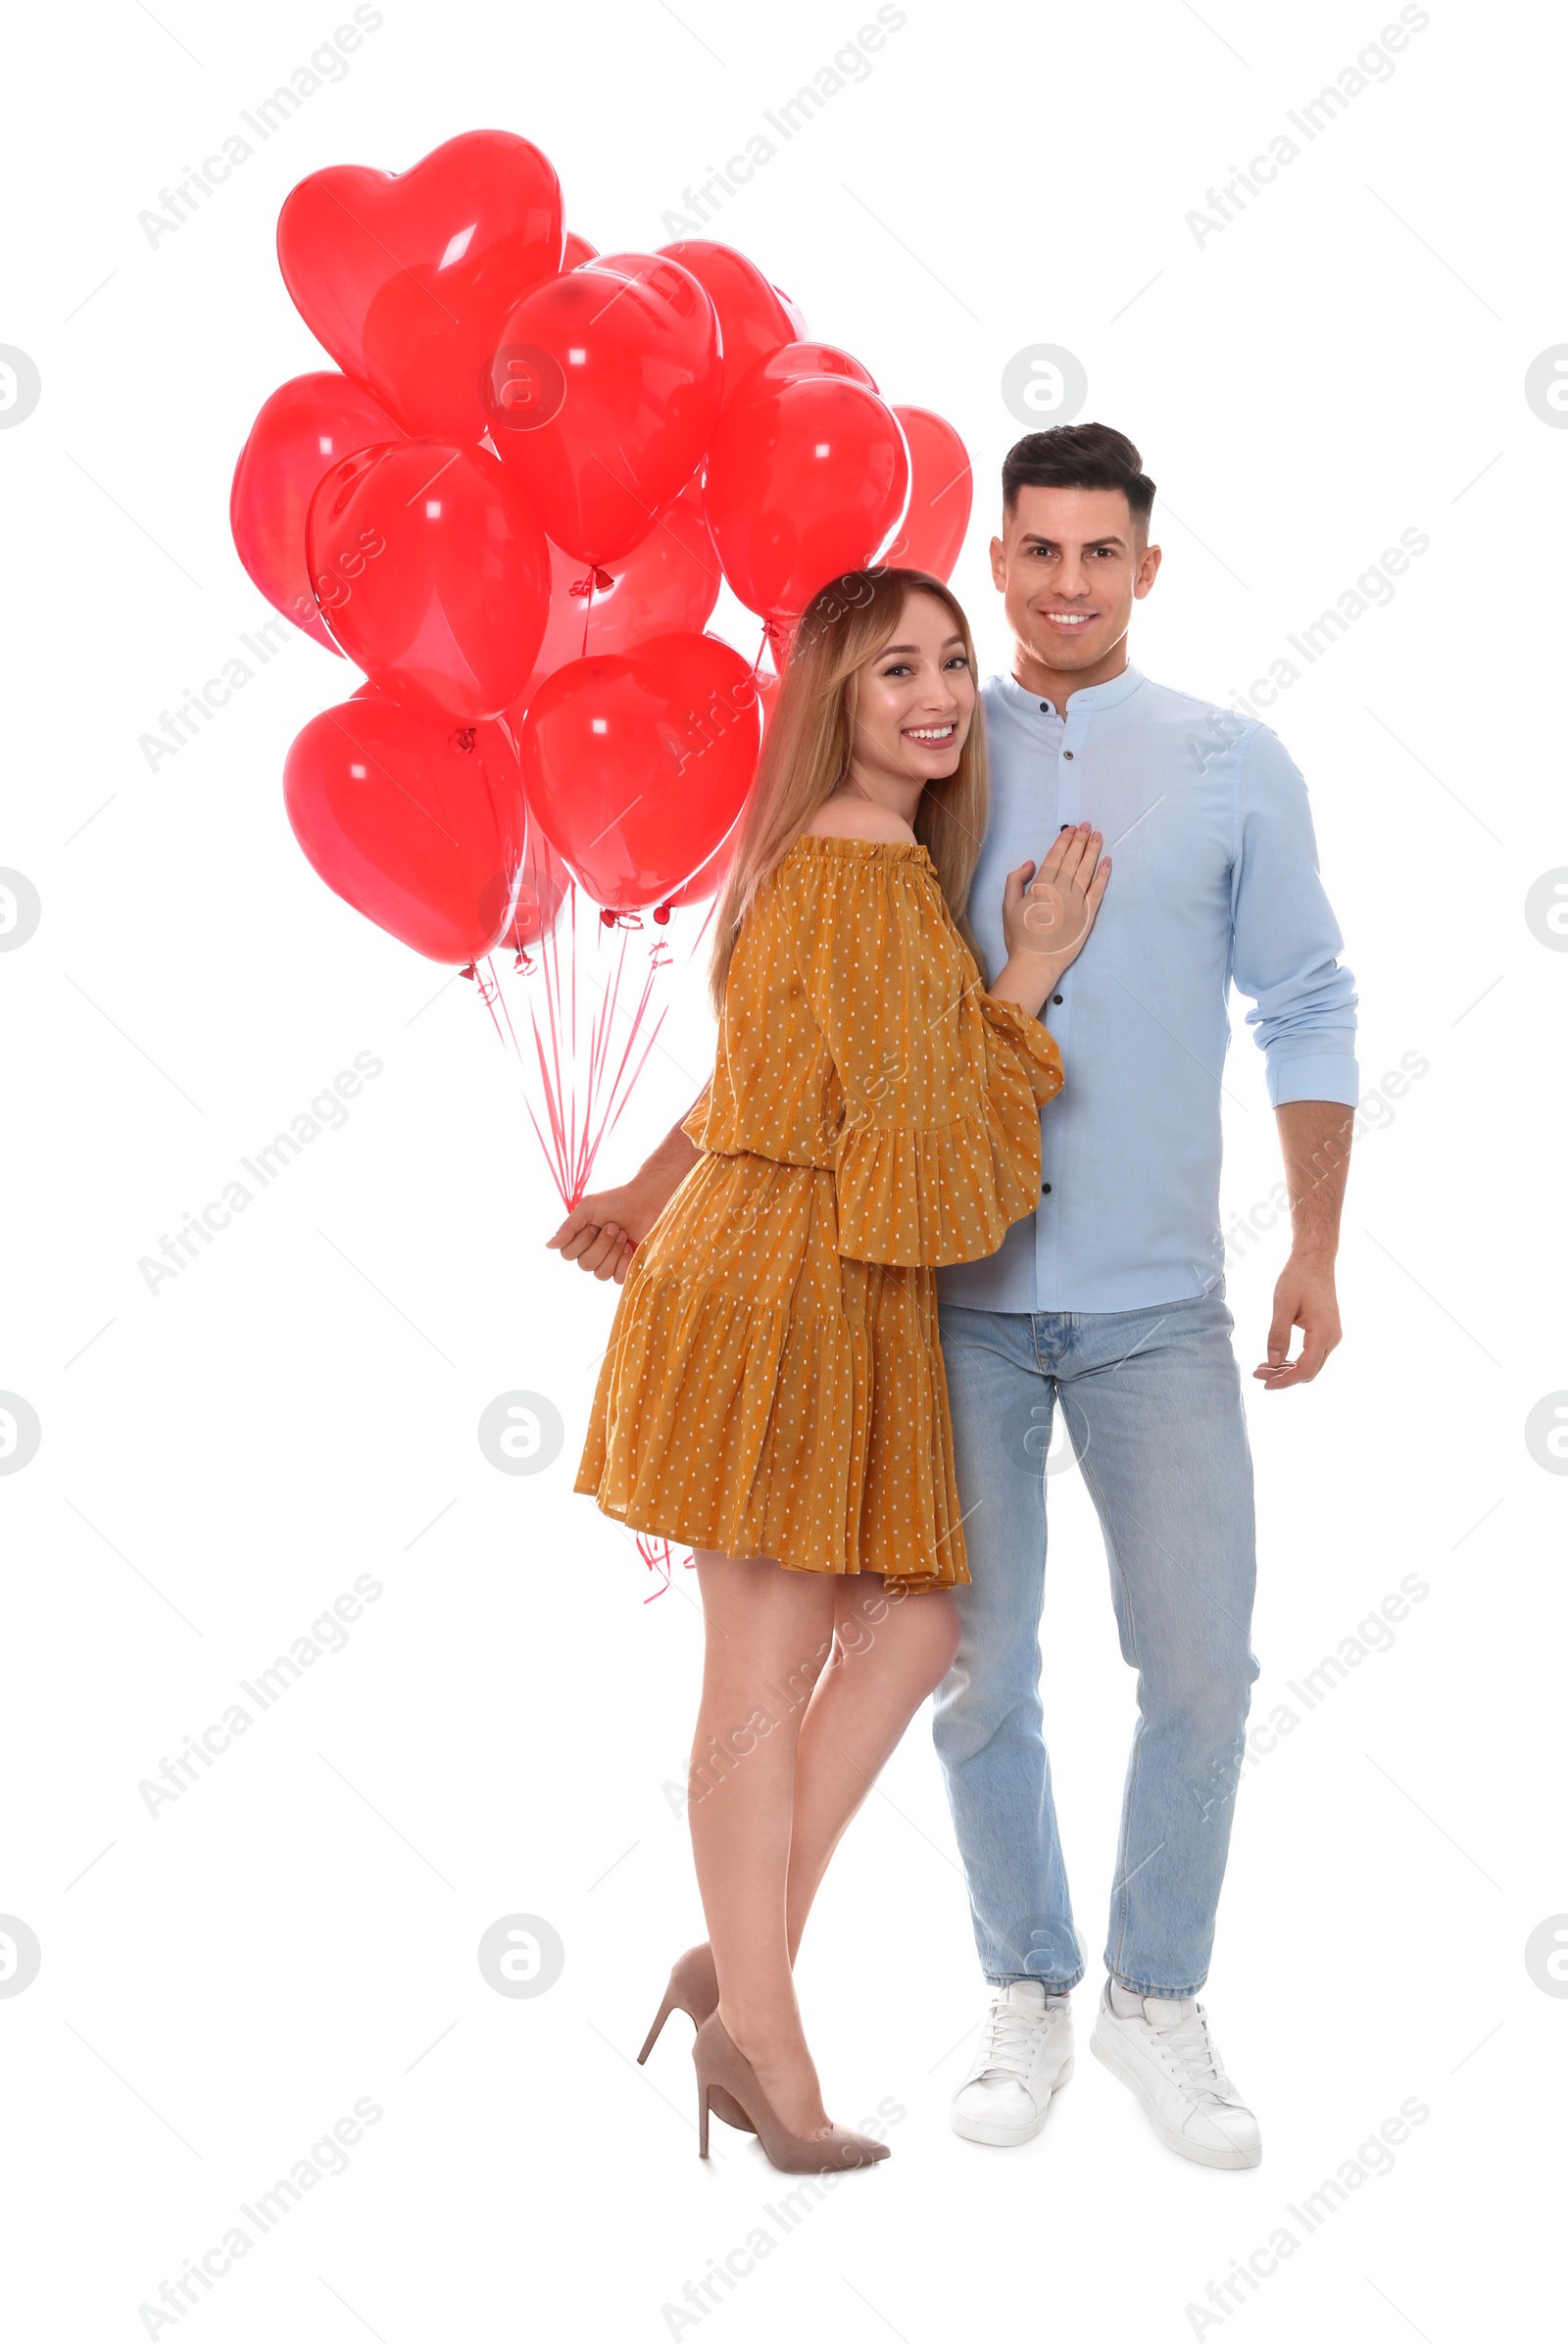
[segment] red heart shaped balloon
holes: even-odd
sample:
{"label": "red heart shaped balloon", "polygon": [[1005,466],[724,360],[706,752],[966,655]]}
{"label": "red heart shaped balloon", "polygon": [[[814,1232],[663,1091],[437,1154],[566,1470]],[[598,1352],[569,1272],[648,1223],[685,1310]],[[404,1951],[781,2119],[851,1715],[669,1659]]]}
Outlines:
{"label": "red heart shaped balloon", "polygon": [[630,653],[580,659],[561,668],[540,687],[522,722],[518,744],[529,810],[595,903],[613,909],[635,909],[662,903],[715,851],[736,819],[754,774],[760,730],[757,691],[748,662],[728,645],[707,635],[673,634],[651,638]]}
{"label": "red heart shaped balloon", "polygon": [[868,369],[852,355],[832,345],[804,340],[785,343],[757,363],[742,380],[736,396],[744,398],[761,394],[769,388],[808,375],[827,375],[857,381],[874,392],[879,388]]}
{"label": "red heart shaped balloon", "polygon": [[907,508],[901,529],[883,556],[888,564],[925,570],[946,582],[950,577],[966,535],[972,501],[972,475],[967,451],[957,432],[940,415],[920,408],[901,406],[894,410],[904,431],[910,458],[910,482]]}
{"label": "red heart shaped balloon", "polygon": [[730,403],[754,365],[784,344],[805,337],[804,319],[751,261],[730,246],[705,238],[677,241],[659,249],[692,273],[708,292],[719,319],[724,372],[724,403]]}
{"label": "red heart shaped balloon", "polygon": [[871,562],[902,517],[907,490],[908,461],[902,430],[891,409],[861,383],[835,375],[812,373],[766,386],[726,408],[712,440],[705,474],[705,512],[729,583],[743,603],[762,616],[798,616],[824,583]]}
{"label": "red heart shaped balloon", "polygon": [[360,384],[337,372],[319,371],[292,379],[271,394],[259,413],[236,464],[230,496],[230,525],[236,548],[249,576],[275,608],[336,656],[339,652],[322,619],[311,586],[306,554],[306,520],[311,498],[324,472],[336,462],[368,445],[394,441],[404,436],[393,418]]}
{"label": "red heart shaped balloon", "polygon": [[660,513],[646,538],[609,571],[595,570],[591,596],[589,571],[553,547],[550,613],[530,682],[506,713],[514,730],[520,723],[529,701],[548,675],[571,659],[629,649],[652,634],[702,631],[714,607],[722,580],[720,565],[703,515],[701,482],[697,478]]}
{"label": "red heart shaped balloon", "polygon": [[803,312],[788,291],[772,283],[771,289],[781,303],[790,321],[794,338],[803,341],[809,339],[809,329]]}
{"label": "red heart shaped balloon", "polygon": [[506,719],[515,734],[531,698],[549,674],[585,654],[585,621],[589,612],[589,595],[578,590],[587,584],[592,573],[554,545],[549,550],[551,583],[549,607],[545,628],[529,678],[506,712]]}
{"label": "red heart shaped balloon", "polygon": [[718,408],[721,380],[717,322],[711,303],[697,280],[667,258],[631,254],[594,260],[534,289],[507,316],[490,374],[488,405],[493,441],[510,471],[523,483],[552,541],[583,563],[609,563],[630,552],[647,534],[657,513],[680,492],[704,455]]}
{"label": "red heart shaped balloon", "polygon": [[307,555],[313,586],[335,641],[375,681],[400,697],[466,721],[496,717],[516,698],[531,672],[548,612],[549,554],[543,531],[494,457],[440,441],[418,440],[361,451],[327,472],[313,497],[307,523]]}
{"label": "red heart shaped balloon", "polygon": [[729,832],[704,863],[667,901],[668,909],[687,907],[710,901],[722,886],[739,840],[741,821],[739,816]]}
{"label": "red heart shaped balloon", "polygon": [[564,236],[560,186],[554,169],[539,148],[508,131],[475,130],[451,139],[401,175],[350,165],[314,171],[290,192],[279,216],[276,247],[286,286],[306,323],[345,371],[367,385],[410,434],[477,440],[486,428],[481,382],[507,314],[528,287],[553,274],[561,266]]}
{"label": "red heart shaped balloon", "polygon": [[590,610],[587,644],[590,654],[629,649],[651,635],[668,633],[701,634],[715,606],[722,581],[721,566],[704,516],[701,480],[697,477],[659,513],[647,535],[625,556],[612,565],[610,586],[595,589]]}
{"label": "red heart shaped balloon", "polygon": [[495,948],[512,916],[514,878],[523,853],[525,812],[516,756],[505,731],[494,725],[464,726],[367,691],[312,719],[292,744],[284,767],[285,807],[297,840],[316,870],[340,897],[382,928],[433,960],[464,965]]}

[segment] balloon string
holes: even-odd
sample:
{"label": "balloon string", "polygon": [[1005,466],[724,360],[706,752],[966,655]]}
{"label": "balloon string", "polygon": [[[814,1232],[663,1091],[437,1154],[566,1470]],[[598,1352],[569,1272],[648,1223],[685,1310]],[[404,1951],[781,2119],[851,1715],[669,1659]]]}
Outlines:
{"label": "balloon string", "polygon": [[476,989],[488,1011],[499,1040],[503,1039],[495,1005],[500,989],[495,973],[493,960],[488,954],[484,963],[486,975],[481,975],[476,963],[470,964],[469,970],[476,982]]}
{"label": "balloon string", "polygon": [[622,930],[612,987],[607,990],[595,1018],[595,1032],[590,1053],[590,1097],[599,1108],[599,1124],[583,1173],[584,1188],[593,1155],[617,1123],[650,1053],[667,1011],[661,1010],[634,1067],[631,1062],[656,992],[656,973],[652,964],[646,969],[639,999],[628,1014],[627,1036],[607,1082],[615,1017],[620,1013],[620,993],[626,965],[627,935]]}
{"label": "balloon string", "polygon": [[[560,956],[560,925],[559,918],[549,940],[549,950],[544,956],[545,996],[550,1041],[550,1060],[546,1061],[536,1011],[532,1018],[535,1043],[555,1148],[552,1166],[563,1200],[569,1209],[577,1199],[570,1195],[571,1180],[569,1167],[573,1150],[563,1111],[563,1099],[570,1099],[569,1086],[562,1080],[562,994]],[[569,966],[575,970],[576,887],[568,880],[566,913],[573,948]],[[574,1044],[574,990],[571,1005],[572,1040]]]}
{"label": "balloon string", "polygon": [[[536,991],[530,998],[530,1021],[549,1129],[543,1129],[524,1089],[524,1103],[556,1186],[568,1211],[582,1192],[572,1195],[571,1169],[575,1153],[575,1106],[561,1059],[564,1018],[562,1012],[559,930],[562,923],[559,913],[548,934],[539,938],[539,973],[542,977],[547,1000],[548,1056],[540,1030]],[[526,1060],[491,959],[486,961],[521,1073],[526,1074]],[[546,848],[540,874],[547,895],[556,883],[555,858]],[[575,889],[568,877],[564,891],[564,909],[575,932]],[[493,1019],[501,1033],[486,987],[481,984]]]}
{"label": "balloon string", "polygon": [[[577,889],[568,878],[563,916],[539,942],[538,984],[530,995],[530,1022],[542,1113],[527,1095],[528,1062],[491,960],[479,985],[500,1040],[510,1041],[525,1082],[524,1104],[564,1207],[570,1211],[586,1193],[600,1148],[620,1119],[667,1013],[656,1005],[658,963],[651,959],[636,997],[628,1001],[627,930],[619,930],[618,950],[583,1034],[577,989]],[[563,929],[570,940],[563,969]],[[603,942],[605,930],[596,922],[592,932]],[[553,876],[547,865],[541,874],[548,886]]]}
{"label": "balloon string", "polygon": [[[598,1148],[614,1126],[648,1058],[665,1013],[662,1010],[633,1068],[631,1061],[654,992],[657,961],[651,961],[630,1020],[630,1030],[605,1087],[611,1057],[611,1038],[626,965],[627,930],[620,930],[620,949],[590,1036],[582,1127],[578,1129],[575,1099],[563,1079],[562,1046],[564,1028],[574,1046],[576,1024],[575,951],[568,961],[570,992],[561,994],[560,917],[540,944],[540,965],[545,981],[550,1049],[547,1056],[536,1010],[532,1011],[534,1044],[545,1096],[548,1135],[524,1091],[524,1105],[566,1210],[570,1210],[586,1190]],[[470,971],[499,1040],[509,1041],[521,1070],[526,1062],[492,955],[487,955],[482,966],[471,964]],[[658,1583],[642,1600],[651,1603],[669,1589],[675,1554],[668,1538],[638,1533],[635,1541],[639,1555]],[[566,911],[575,944],[576,888],[568,878]],[[541,874],[548,889],[554,876],[547,866]],[[688,1552],[684,1567],[695,1568],[695,1557]],[[605,1110],[596,1118],[596,1102]]]}
{"label": "balloon string", "polygon": [[668,1589],[672,1557],[669,1542],[666,1538],[655,1538],[639,1532],[635,1540],[637,1549],[646,1566],[661,1576],[661,1584],[643,1599],[645,1604],[654,1600]]}
{"label": "balloon string", "polygon": [[722,881],[720,887],[710,900],[705,917],[692,946],[690,958],[694,958],[713,918],[722,887]]}
{"label": "balloon string", "polygon": [[[645,1604],[654,1600],[669,1588],[674,1549],[667,1538],[638,1533],[635,1539],[638,1552],[648,1568],[660,1576],[661,1583],[644,1600]],[[683,1568],[695,1569],[695,1554],[688,1551]]]}
{"label": "balloon string", "polygon": [[[485,965],[491,985],[506,1021],[508,1033],[514,1051],[521,1064],[521,1053],[513,1020],[491,956],[487,955]],[[491,1014],[494,1020],[494,1009]]]}
{"label": "balloon string", "polygon": [[615,583],[612,575],[600,564],[591,564],[581,579],[573,582],[568,590],[571,597],[584,599],[584,624],[581,656],[586,657],[590,615],[594,594],[598,591],[607,591]]}

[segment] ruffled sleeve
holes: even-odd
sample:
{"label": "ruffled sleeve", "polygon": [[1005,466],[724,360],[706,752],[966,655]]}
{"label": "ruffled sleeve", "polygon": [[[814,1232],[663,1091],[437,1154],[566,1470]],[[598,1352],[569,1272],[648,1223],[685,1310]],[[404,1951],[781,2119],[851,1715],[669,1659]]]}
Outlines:
{"label": "ruffled sleeve", "polygon": [[1063,1079],[1058,1048],[1045,1028],[1015,1005],[976,991],[960,1013],[963,1025],[979,1024],[983,1062],[978,1105],[948,1122],[920,1127],[872,1121],[844,1132],[836,1164],[840,1253],[904,1266],[938,1266],[984,1257],[998,1249],[1011,1224],[1037,1210],[1041,1177],[1039,1108],[1060,1091]]}
{"label": "ruffled sleeve", "polygon": [[1057,1045],[1035,1017],[985,993],[971,954],[951,920],[925,848],[818,839],[822,873],[800,951],[810,1001],[832,1059],[843,1108],[833,1147],[840,1254],[899,1266],[940,1266],[982,1257],[998,1249],[1009,1226],[1037,1209],[1041,1175],[1039,1108],[1061,1089],[1063,1077]]}
{"label": "ruffled sleeve", "polygon": [[698,1099],[680,1123],[680,1130],[700,1148],[704,1146],[712,1095],[713,1084],[710,1076]]}

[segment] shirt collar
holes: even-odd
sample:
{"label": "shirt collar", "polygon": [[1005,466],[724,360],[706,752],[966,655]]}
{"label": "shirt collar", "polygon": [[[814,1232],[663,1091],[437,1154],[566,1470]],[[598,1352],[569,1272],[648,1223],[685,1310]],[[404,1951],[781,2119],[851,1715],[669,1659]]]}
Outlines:
{"label": "shirt collar", "polygon": [[[1075,690],[1069,695],[1066,710],[1056,712],[1063,715],[1113,707],[1130,698],[1146,680],[1141,670],[1130,662],[1121,673],[1100,684]],[[1042,711],[1040,696],[1022,687],[1012,675],[1001,675],[994,680],[1005,704],[1023,713],[1032,712],[1038,715]]]}

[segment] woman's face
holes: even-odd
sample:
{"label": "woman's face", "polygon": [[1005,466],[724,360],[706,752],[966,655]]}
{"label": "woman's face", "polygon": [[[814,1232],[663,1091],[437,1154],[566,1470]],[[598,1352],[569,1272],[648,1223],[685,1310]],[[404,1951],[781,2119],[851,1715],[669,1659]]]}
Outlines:
{"label": "woman's face", "polygon": [[954,774],[975,710],[977,688],[962,639],[946,605],[932,594],[914,590],[907,595],[892,643],[858,671],[853,757],[862,771],[877,772],[901,781],[928,783]]}

